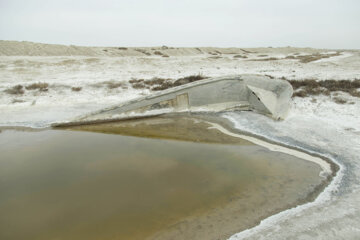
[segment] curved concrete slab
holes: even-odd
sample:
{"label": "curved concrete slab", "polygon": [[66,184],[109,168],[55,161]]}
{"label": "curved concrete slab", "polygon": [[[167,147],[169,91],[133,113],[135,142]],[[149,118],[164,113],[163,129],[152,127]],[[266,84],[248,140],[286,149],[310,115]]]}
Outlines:
{"label": "curved concrete slab", "polygon": [[77,118],[72,122],[90,122],[113,119],[124,118],[145,114],[171,112],[180,112],[189,111],[193,112],[202,111],[212,112],[241,110],[254,111],[271,117],[277,120],[285,118],[290,108],[290,101],[293,91],[291,85],[286,81],[278,79],[272,79],[268,77],[260,75],[236,75],[202,80],[172,88],[114,106]]}

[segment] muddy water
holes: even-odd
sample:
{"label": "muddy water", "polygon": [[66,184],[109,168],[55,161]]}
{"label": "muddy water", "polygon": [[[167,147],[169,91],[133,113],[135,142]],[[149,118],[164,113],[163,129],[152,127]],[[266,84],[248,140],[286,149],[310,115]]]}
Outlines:
{"label": "muddy water", "polygon": [[[52,130],[36,132],[3,131],[0,135],[0,239],[210,239],[226,238],[232,234],[253,225],[262,218],[268,215],[304,200],[322,180],[318,176],[320,168],[316,165],[288,155],[270,152],[261,147],[237,139],[227,138],[215,130],[207,130],[209,134],[204,134],[207,126],[185,118],[177,124],[167,122],[162,119],[155,124],[134,125],[134,132],[141,131],[149,136],[149,128],[159,130],[163,127],[172,125],[179,132],[195,126],[203,134],[184,134],[190,141],[195,135],[198,141],[213,138],[213,133],[224,144],[204,143],[145,138],[89,132]],[[100,131],[109,132],[110,126],[105,124]]]}

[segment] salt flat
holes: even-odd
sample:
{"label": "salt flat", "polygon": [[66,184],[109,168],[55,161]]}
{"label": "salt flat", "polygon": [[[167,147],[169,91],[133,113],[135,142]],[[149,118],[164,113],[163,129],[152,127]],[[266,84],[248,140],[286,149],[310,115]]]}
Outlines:
{"label": "salt flat", "polygon": [[[149,94],[153,90],[146,88],[135,88],[129,81],[133,79],[150,79],[154,77],[175,79],[196,74],[212,77],[245,73],[269,75],[275,77],[296,80],[310,79],[321,80],[349,80],[360,79],[360,50],[338,50],[299,48],[260,48],[252,49],[230,48],[173,48],[169,47],[125,48],[121,46],[112,48],[47,45],[24,42],[0,41],[0,126],[17,126],[46,127],[53,122],[66,120],[79,115],[140,96]],[[316,201],[274,216],[264,221],[257,227],[233,236],[232,239],[252,238],[257,239],[355,239],[360,233],[360,185],[359,181],[360,167],[359,161],[360,151],[360,99],[343,92],[335,92],[327,96],[321,95],[302,98],[294,98],[291,112],[286,120],[279,122],[249,112],[227,113],[223,115],[232,121],[237,129],[309,151],[319,153],[332,159],[342,167],[338,177]],[[17,85],[21,85],[24,93],[10,94],[5,91]],[[49,85],[43,89],[26,89],[29,85],[41,82]],[[339,104],[334,101],[335,96],[343,98],[347,103]]]}

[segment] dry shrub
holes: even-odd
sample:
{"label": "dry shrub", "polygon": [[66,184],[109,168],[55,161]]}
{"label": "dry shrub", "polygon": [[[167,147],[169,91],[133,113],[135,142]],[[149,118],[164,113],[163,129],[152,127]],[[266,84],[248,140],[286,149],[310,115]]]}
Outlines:
{"label": "dry shrub", "polygon": [[182,85],[196,81],[205,79],[208,77],[206,77],[201,74],[196,74],[198,75],[192,75],[182,78],[178,79],[174,82],[174,86],[178,86]]}
{"label": "dry shrub", "polygon": [[23,86],[21,85],[17,85],[11,88],[6,89],[5,92],[9,94],[16,95],[20,95],[24,94]]}
{"label": "dry shrub", "polygon": [[134,83],[136,84],[132,84],[132,87],[135,89],[142,89],[146,88],[145,84],[141,83]]}
{"label": "dry shrub", "polygon": [[155,51],[154,54],[156,55],[163,56],[164,54],[163,53],[159,51]]}
{"label": "dry shrub", "polygon": [[141,89],[145,88],[150,89],[154,91],[158,91],[167,89],[185,84],[200,80],[208,78],[200,74],[196,74],[198,75],[193,75],[182,78],[180,78],[174,81],[175,80],[170,79],[158,78],[156,77],[148,80],[140,79],[133,79],[129,81],[133,88],[137,89]]}
{"label": "dry shrub", "polygon": [[158,91],[168,89],[174,87],[173,83],[169,81],[162,83],[161,85],[151,88],[151,90],[156,91]]}
{"label": "dry shrub", "polygon": [[360,79],[356,79],[352,81],[346,80],[327,80],[317,81],[313,79],[309,79],[300,81],[294,80],[288,80],[292,86],[295,91],[293,96],[304,97],[311,95],[320,95],[318,94],[330,95],[330,92],[334,92],[339,91],[345,92],[355,97],[360,97],[360,92],[356,90],[360,87]]}
{"label": "dry shrub", "polygon": [[123,47],[118,47],[118,50],[127,50],[129,48]]}
{"label": "dry shrub", "polygon": [[341,55],[340,54],[340,52],[335,52],[337,53],[327,54],[315,53],[310,55],[294,56],[288,56],[285,58],[290,59],[296,59],[300,61],[302,63],[308,63],[310,62],[319,60],[323,58],[327,58],[337,56]]}
{"label": "dry shrub", "polygon": [[72,87],[71,90],[77,92],[81,91],[82,89],[82,87]]}
{"label": "dry shrub", "polygon": [[335,103],[340,104],[344,104],[348,102],[344,99],[337,97],[335,97],[333,98]]}
{"label": "dry shrub", "polygon": [[163,54],[162,57],[167,57],[168,59],[169,55],[165,54]]}
{"label": "dry shrub", "polygon": [[258,57],[267,57],[269,55],[261,54],[259,55],[256,56]]}
{"label": "dry shrub", "polygon": [[247,56],[243,55],[237,55],[233,56],[233,58],[249,58]]}
{"label": "dry shrub", "polygon": [[160,78],[154,77],[156,78],[153,78],[149,80],[145,80],[144,83],[149,86],[158,85],[159,85],[163,84],[166,80],[167,79]]}
{"label": "dry shrub", "polygon": [[281,60],[279,58],[271,57],[267,58],[259,59],[251,59],[247,61],[270,61]]}
{"label": "dry shrub", "polygon": [[48,87],[49,85],[48,83],[44,83],[38,82],[40,83],[34,83],[25,87],[27,88],[25,89],[30,90],[35,90],[44,91],[42,92],[48,91]]}
{"label": "dry shrub", "polygon": [[121,87],[123,87],[121,88],[125,87],[125,83],[123,82],[108,81],[104,82],[104,85],[105,83],[108,89],[113,89]]}
{"label": "dry shrub", "polygon": [[129,81],[131,84],[144,82],[144,79],[132,79]]}
{"label": "dry shrub", "polygon": [[152,54],[148,52],[144,49],[140,49],[138,48],[134,50],[137,51],[148,56],[149,56]]}

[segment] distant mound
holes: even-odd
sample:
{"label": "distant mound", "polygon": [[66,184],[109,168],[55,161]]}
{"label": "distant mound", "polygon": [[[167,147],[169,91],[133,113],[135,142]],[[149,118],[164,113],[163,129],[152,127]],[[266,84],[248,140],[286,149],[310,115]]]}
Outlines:
{"label": "distant mound", "polygon": [[292,48],[288,47],[284,48],[221,48],[211,47],[189,48],[179,48],[163,46],[159,47],[129,47],[129,48],[121,46],[115,47],[87,47],[71,45],[47,44],[22,41],[23,42],[0,40],[0,56],[106,56],[113,57],[136,56],[149,56],[160,57],[185,56],[206,55],[215,59],[220,58],[225,55],[229,55],[240,56],[246,59],[246,55],[254,55],[260,53],[287,53],[299,51],[311,53],[317,51],[316,49],[304,48]]}

